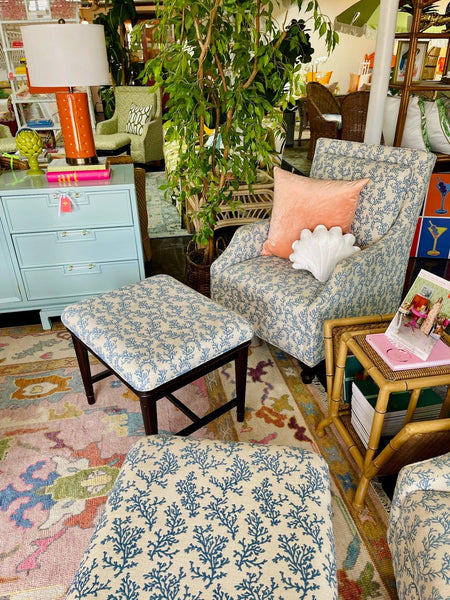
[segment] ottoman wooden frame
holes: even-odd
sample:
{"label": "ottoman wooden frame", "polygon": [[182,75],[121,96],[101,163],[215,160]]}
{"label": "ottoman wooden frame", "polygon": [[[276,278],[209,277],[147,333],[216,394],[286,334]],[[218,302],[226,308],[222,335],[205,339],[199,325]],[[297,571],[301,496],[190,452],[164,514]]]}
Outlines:
{"label": "ottoman wooden frame", "polygon": [[[211,422],[233,408],[237,407],[237,420],[241,423],[244,419],[245,407],[246,379],[249,341],[226,353],[150,391],[142,392],[135,389],[114,371],[96,354],[69,330],[71,334],[88,403],[92,406],[96,401],[92,384],[114,374],[119,379],[134,393],[139,397],[146,435],[158,434],[157,401],[165,397],[189,418],[193,423],[179,431],[177,435],[188,435]],[[202,417],[198,416],[177,398],[172,393],[231,361],[235,361],[236,394],[234,398]],[[93,375],[90,368],[89,353],[96,357],[107,369]]]}
{"label": "ottoman wooden frame", "polygon": [[[193,422],[176,433],[185,436],[199,429],[236,406],[238,422],[244,421],[248,350],[253,334],[252,326],[242,317],[166,275],[157,275],[137,283],[83,300],[66,308],[61,317],[72,338],[88,403],[95,404],[94,384],[113,374],[139,398],[146,435],[158,433],[157,401],[165,397]],[[235,364],[235,397],[200,417],[175,396],[174,392],[233,360]],[[93,355],[106,369],[92,375],[89,354]]]}

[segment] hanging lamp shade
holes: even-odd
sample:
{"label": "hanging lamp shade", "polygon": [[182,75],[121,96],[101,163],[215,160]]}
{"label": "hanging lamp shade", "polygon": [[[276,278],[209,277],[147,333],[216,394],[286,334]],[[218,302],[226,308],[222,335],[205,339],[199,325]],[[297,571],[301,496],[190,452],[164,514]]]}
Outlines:
{"label": "hanging lamp shade", "polygon": [[[378,27],[380,10],[380,0],[360,0],[335,17],[334,26],[336,31],[359,37],[364,36],[368,38],[375,38]],[[396,28],[396,33],[404,33],[409,32],[409,24],[408,20],[409,14],[405,12],[398,11],[397,15]],[[442,31],[443,26],[433,26],[424,30],[429,33],[438,33]]]}
{"label": "hanging lamp shade", "polygon": [[[364,36],[368,38],[376,38],[376,32],[378,27],[380,8],[380,0],[360,0],[335,17],[334,26],[336,31],[359,37]],[[408,14],[403,12],[398,12],[396,31],[401,33],[408,32]]]}

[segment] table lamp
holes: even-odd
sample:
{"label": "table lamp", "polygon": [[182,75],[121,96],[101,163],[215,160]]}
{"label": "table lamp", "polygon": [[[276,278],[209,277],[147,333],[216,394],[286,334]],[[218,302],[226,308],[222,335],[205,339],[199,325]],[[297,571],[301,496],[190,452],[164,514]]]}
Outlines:
{"label": "table lamp", "polygon": [[82,91],[74,91],[74,86],[86,87],[96,85],[107,85],[111,83],[106,52],[106,46],[103,25],[58,23],[29,25],[21,27],[30,85],[34,87],[57,88],[65,87],[67,91],[55,91],[65,149],[66,161],[69,165],[88,164],[98,163],[90,117],[87,93]]}

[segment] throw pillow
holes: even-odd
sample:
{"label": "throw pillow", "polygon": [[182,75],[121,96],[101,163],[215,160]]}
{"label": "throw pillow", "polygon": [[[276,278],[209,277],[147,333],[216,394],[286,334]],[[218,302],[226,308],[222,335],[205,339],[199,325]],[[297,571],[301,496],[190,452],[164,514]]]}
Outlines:
{"label": "throw pillow", "polygon": [[360,190],[371,180],[366,178],[355,181],[315,179],[294,174],[274,166],[274,200],[268,237],[263,246],[262,254],[279,256],[288,259],[291,253],[293,242],[299,239],[300,233],[303,229],[313,230],[317,225],[322,224],[326,227],[340,226],[344,233],[349,233],[359,199]]}
{"label": "throw pillow", "polygon": [[443,97],[433,101],[423,100],[426,125],[426,130],[431,151],[439,153],[450,154],[450,98]]}
{"label": "throw pillow", "polygon": [[294,269],[305,270],[311,272],[316,279],[321,282],[327,281],[340,260],[349,257],[361,249],[354,245],[355,239],[352,233],[343,234],[341,227],[333,227],[329,230],[323,225],[318,225],[313,232],[307,229],[302,231],[299,240],[294,242],[292,246],[293,251],[289,258],[292,263]]}
{"label": "throw pillow", "polygon": [[[419,102],[418,96],[411,96],[409,100],[401,146],[416,149],[427,150],[425,124],[425,118],[422,111],[423,104]],[[400,103],[400,97],[392,97],[388,96],[386,99],[383,122],[383,135],[385,145],[392,146],[394,139]]]}
{"label": "throw pillow", "polygon": [[126,132],[131,134],[138,135],[142,135],[143,130],[144,126],[151,118],[152,107],[151,105],[143,107],[138,106],[132,103],[129,111],[128,118],[126,125]]}

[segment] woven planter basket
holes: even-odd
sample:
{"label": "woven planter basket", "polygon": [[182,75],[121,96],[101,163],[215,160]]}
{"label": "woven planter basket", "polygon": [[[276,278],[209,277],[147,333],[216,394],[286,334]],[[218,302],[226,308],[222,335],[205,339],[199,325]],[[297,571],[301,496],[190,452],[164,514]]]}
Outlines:
{"label": "woven planter basket", "polygon": [[[210,296],[210,264],[202,264],[203,262],[204,254],[206,250],[202,248],[199,249],[195,247],[195,243],[191,240],[188,245],[186,252],[185,282],[188,286],[209,298]],[[216,243],[215,250],[215,259],[222,253],[225,248],[225,241],[223,238],[219,238]]]}

